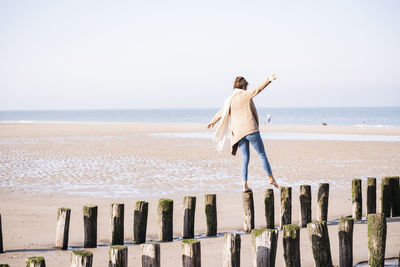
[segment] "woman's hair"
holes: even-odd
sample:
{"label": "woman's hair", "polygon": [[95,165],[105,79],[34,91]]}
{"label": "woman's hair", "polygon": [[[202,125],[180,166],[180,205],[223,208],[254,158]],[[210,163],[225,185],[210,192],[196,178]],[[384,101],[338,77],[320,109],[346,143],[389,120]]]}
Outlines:
{"label": "woman's hair", "polygon": [[236,77],[234,84],[234,88],[236,88],[243,89],[246,85],[247,87],[248,83],[245,79],[244,77],[238,76],[240,77]]}

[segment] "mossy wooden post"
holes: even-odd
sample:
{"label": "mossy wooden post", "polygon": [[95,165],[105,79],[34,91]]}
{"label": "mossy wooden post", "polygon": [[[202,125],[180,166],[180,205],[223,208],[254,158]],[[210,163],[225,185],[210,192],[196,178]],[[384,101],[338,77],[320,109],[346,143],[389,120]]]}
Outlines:
{"label": "mossy wooden post", "polygon": [[83,207],[84,223],[84,248],[93,248],[97,247],[97,221],[98,207],[94,205],[87,205]]}
{"label": "mossy wooden post", "polygon": [[243,192],[242,191],[243,210],[244,220],[243,227],[245,232],[250,233],[253,228],[254,230],[254,222],[255,218],[254,209],[254,204],[253,193],[250,189],[249,191]]}
{"label": "mossy wooden post", "polygon": [[182,243],[182,266],[185,267],[200,267],[201,265],[201,249],[200,240],[189,239],[187,240],[183,240]]}
{"label": "mossy wooden post", "polygon": [[274,229],[275,227],[274,207],[274,193],[273,189],[266,189],[265,194],[264,202],[265,206],[265,212],[266,224],[266,228],[270,229]]}
{"label": "mossy wooden post", "polygon": [[312,252],[314,260],[314,265],[317,267],[332,267],[332,261],[328,231],[327,225],[326,221],[316,221],[308,224],[307,223],[308,235],[312,248]]}
{"label": "mossy wooden post", "polygon": [[384,266],[385,253],[386,241],[387,228],[386,223],[386,217],[383,213],[376,214],[368,214],[368,241],[369,257],[368,262],[369,266]]}
{"label": "mossy wooden post", "polygon": [[385,216],[386,217],[390,217],[391,213],[392,205],[392,191],[391,187],[390,178],[388,177],[383,177],[381,183],[381,210],[380,210]]}
{"label": "mossy wooden post", "polygon": [[400,192],[399,177],[397,176],[393,177],[390,177],[391,186],[392,190],[392,217],[395,217],[400,216]]}
{"label": "mossy wooden post", "polygon": [[93,259],[93,253],[89,251],[85,250],[73,250],[71,253],[71,267],[92,267]]}
{"label": "mossy wooden post", "polygon": [[173,200],[171,199],[160,199],[158,203],[158,234],[159,240],[165,242],[172,241],[173,239]]}
{"label": "mossy wooden post", "polygon": [[135,205],[134,215],[133,234],[133,243],[136,244],[141,244],[146,242],[147,221],[148,213],[148,202],[144,201],[137,201]]}
{"label": "mossy wooden post", "polygon": [[318,189],[318,202],[317,217],[319,221],[327,221],[328,217],[328,210],[329,190],[329,184],[327,183],[320,183]]}
{"label": "mossy wooden post", "polygon": [[2,226],[1,215],[0,213],[0,253],[4,253],[3,244],[2,230]]}
{"label": "mossy wooden post", "polygon": [[301,266],[300,255],[300,227],[297,225],[290,224],[292,225],[284,225],[283,228],[283,240],[284,256],[285,266],[288,267],[299,267]]}
{"label": "mossy wooden post", "polygon": [[160,245],[157,243],[146,243],[141,245],[141,257],[142,267],[160,267]]}
{"label": "mossy wooden post", "polygon": [[127,246],[119,245],[114,245],[109,248],[109,267],[127,267],[128,265],[128,250]]}
{"label": "mossy wooden post", "polygon": [[368,177],[367,180],[367,215],[369,214],[376,213],[376,178],[370,177]]}
{"label": "mossy wooden post", "polygon": [[280,188],[281,198],[281,230],[283,227],[283,225],[287,224],[291,224],[292,218],[292,194],[291,187],[282,187]]}
{"label": "mossy wooden post", "polygon": [[44,257],[38,256],[40,257],[33,256],[35,257],[30,257],[27,259],[26,260],[26,267],[44,267],[46,266]]}
{"label": "mossy wooden post", "polygon": [[253,229],[251,236],[252,241],[253,261],[253,267],[270,266],[275,266],[277,245],[278,237],[278,231],[271,229]]}
{"label": "mossy wooden post", "polygon": [[338,233],[339,241],[339,267],[352,267],[353,265],[353,231],[354,219],[352,218],[341,218],[339,221]]}
{"label": "mossy wooden post", "polygon": [[116,245],[123,245],[124,243],[124,204],[116,203],[112,203],[111,206],[111,246]]}
{"label": "mossy wooden post", "polygon": [[352,182],[352,215],[355,220],[361,220],[362,218],[362,185],[361,179],[353,179]]}
{"label": "mossy wooden post", "polygon": [[240,267],[240,259],[241,241],[241,237],[239,233],[225,233],[224,237],[223,262],[223,267]]}
{"label": "mossy wooden post", "polygon": [[0,267],[11,267],[7,264],[0,264]]}
{"label": "mossy wooden post", "polygon": [[195,217],[196,201],[196,197],[194,196],[185,196],[184,199],[183,204],[184,208],[183,229],[183,238],[194,238],[194,229]]}
{"label": "mossy wooden post", "polygon": [[216,236],[217,234],[217,212],[216,199],[216,195],[214,194],[206,194],[205,197],[205,210],[207,226],[207,236]]}
{"label": "mossy wooden post", "polygon": [[311,222],[312,217],[312,213],[311,202],[312,204],[311,186],[309,185],[301,185],[300,188],[300,197],[299,195],[300,203],[300,221],[299,225],[302,227],[306,227],[309,222]]}
{"label": "mossy wooden post", "polygon": [[71,209],[67,208],[59,208],[57,212],[57,220],[56,233],[56,237],[55,248],[58,249],[64,250],[68,249],[68,245],[69,229],[70,219]]}

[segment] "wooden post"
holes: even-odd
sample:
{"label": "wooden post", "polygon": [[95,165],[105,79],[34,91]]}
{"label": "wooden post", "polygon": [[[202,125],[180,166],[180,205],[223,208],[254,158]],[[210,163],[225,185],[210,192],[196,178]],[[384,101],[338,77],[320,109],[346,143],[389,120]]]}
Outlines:
{"label": "wooden post", "polygon": [[276,255],[278,236],[278,232],[273,229],[253,229],[251,236],[252,240],[253,262],[253,267],[270,266],[275,266]]}
{"label": "wooden post", "polygon": [[147,243],[141,245],[141,253],[142,267],[160,267],[160,245],[157,243]]}
{"label": "wooden post", "polygon": [[382,212],[385,216],[386,217],[390,217],[392,205],[392,191],[391,187],[390,178],[388,177],[383,177],[381,183],[381,214]]}
{"label": "wooden post", "polygon": [[329,184],[327,183],[321,183],[319,184],[318,193],[318,215],[317,217],[319,221],[327,221],[328,215],[328,210],[329,190]]}
{"label": "wooden post", "polygon": [[353,231],[354,219],[352,218],[340,218],[339,223],[338,231],[339,241],[339,267],[352,267],[353,265]]}
{"label": "wooden post", "polygon": [[353,179],[352,182],[352,209],[353,218],[356,220],[361,220],[362,218],[362,200],[361,183],[362,185],[361,179]]}
{"label": "wooden post", "polygon": [[0,264],[0,267],[11,267],[7,264]]}
{"label": "wooden post", "polygon": [[254,221],[255,217],[254,212],[254,206],[253,193],[251,190],[244,192],[242,194],[244,222],[244,231],[248,233],[250,233],[253,228],[254,230]]}
{"label": "wooden post", "polygon": [[194,231],[195,217],[196,201],[196,197],[194,196],[185,196],[184,199],[183,203],[184,207],[183,230],[183,238],[194,238]]}
{"label": "wooden post", "polygon": [[326,221],[315,221],[317,222],[312,222],[307,225],[309,239],[311,243],[312,247],[312,252],[314,260],[315,267],[332,267],[332,260],[330,248],[330,244],[327,225]]}
{"label": "wooden post", "polygon": [[56,249],[67,250],[68,248],[69,227],[70,219],[71,209],[67,208],[59,208],[57,214],[56,238],[55,247]]}
{"label": "wooden post", "polygon": [[124,204],[114,203],[112,203],[111,206],[111,246],[118,245],[123,245],[124,243]]}
{"label": "wooden post", "polygon": [[397,176],[393,177],[390,177],[391,186],[392,190],[392,217],[395,217],[400,216],[400,192],[399,177]]}
{"label": "wooden post", "polygon": [[312,217],[312,210],[311,205],[312,201],[311,186],[309,185],[301,185],[300,188],[300,197],[299,195],[300,201],[300,226],[302,227],[306,227],[309,222],[310,224]]}
{"label": "wooden post", "polygon": [[33,256],[35,257],[30,257],[27,259],[26,260],[26,267],[44,267],[46,266],[44,257],[39,257]]}
{"label": "wooden post", "polygon": [[283,228],[283,241],[284,255],[284,259],[286,267],[299,267],[301,266],[300,255],[300,227],[297,225],[290,224],[292,225],[284,225]]}
{"label": "wooden post", "polygon": [[148,213],[148,202],[144,201],[137,201],[135,207],[134,214],[133,235],[133,243],[136,244],[141,244],[146,242],[147,221]]}
{"label": "wooden post", "polygon": [[93,205],[87,205],[83,207],[84,223],[84,248],[93,248],[97,247],[97,218],[98,210],[97,206]]}
{"label": "wooden post", "polygon": [[3,244],[2,230],[2,226],[1,215],[0,213],[0,253],[4,253]]}
{"label": "wooden post", "polygon": [[109,267],[127,267],[128,265],[128,250],[127,246],[119,245],[114,245],[109,248]]}
{"label": "wooden post", "polygon": [[93,253],[89,251],[85,250],[73,250],[71,254],[71,267],[92,267],[93,259]]}
{"label": "wooden post", "polygon": [[207,236],[216,236],[217,234],[217,212],[216,199],[216,195],[214,194],[206,194],[205,197],[205,208],[207,227]]}
{"label": "wooden post", "polygon": [[386,217],[383,213],[376,214],[368,214],[368,241],[369,257],[368,262],[369,266],[384,266],[385,253],[386,239],[387,228],[386,227]]}
{"label": "wooden post", "polygon": [[292,204],[291,199],[292,201],[292,196],[291,187],[280,187],[281,197],[281,230],[283,227],[283,225],[287,224],[291,224],[292,216]]}
{"label": "wooden post", "polygon": [[225,233],[224,238],[224,244],[223,267],[240,267],[240,258],[241,242],[241,238],[240,234],[236,233]]}
{"label": "wooden post", "polygon": [[187,240],[183,240],[182,243],[182,266],[185,267],[200,267],[201,265],[201,248],[200,241],[198,240],[191,239]]}
{"label": "wooden post", "polygon": [[266,189],[265,194],[264,205],[265,203],[265,212],[266,224],[266,228],[270,229],[274,229],[275,227],[274,208],[274,193],[273,189]]}
{"label": "wooden post", "polygon": [[165,242],[174,240],[173,239],[173,200],[171,199],[160,199],[158,203],[158,234],[159,240]]}
{"label": "wooden post", "polygon": [[376,178],[370,177],[368,177],[367,180],[367,215],[372,213],[376,213]]}

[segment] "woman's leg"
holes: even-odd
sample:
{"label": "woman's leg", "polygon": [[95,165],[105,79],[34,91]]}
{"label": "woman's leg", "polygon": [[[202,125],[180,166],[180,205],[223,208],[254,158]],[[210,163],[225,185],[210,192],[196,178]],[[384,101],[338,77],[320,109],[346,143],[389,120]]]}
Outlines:
{"label": "woman's leg", "polygon": [[273,176],[272,172],[265,150],[263,142],[261,136],[259,132],[257,132],[251,134],[247,136],[247,138],[260,157],[263,168],[268,176],[270,183],[276,187],[278,187]]}
{"label": "woman's leg", "polygon": [[248,171],[248,167],[250,156],[249,141],[245,139],[247,138],[242,138],[238,143],[238,145],[242,155],[242,166],[241,170],[243,185],[243,191],[245,191],[249,189],[247,185]]}

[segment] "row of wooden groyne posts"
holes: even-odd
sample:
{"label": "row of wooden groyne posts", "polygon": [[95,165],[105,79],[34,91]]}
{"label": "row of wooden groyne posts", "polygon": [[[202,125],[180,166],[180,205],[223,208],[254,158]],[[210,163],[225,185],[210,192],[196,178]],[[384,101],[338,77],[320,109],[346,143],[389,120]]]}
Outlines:
{"label": "row of wooden groyne posts", "polygon": [[[275,266],[278,235],[279,231],[283,232],[284,261],[286,266],[300,266],[300,227],[307,227],[309,239],[311,244],[315,266],[333,266],[327,224],[329,189],[329,183],[320,183],[318,187],[318,206],[317,215],[318,221],[311,221],[311,185],[300,185],[300,218],[299,225],[292,224],[292,192],[291,187],[280,187],[280,194],[281,209],[280,214],[280,228],[275,228],[274,191],[270,189],[265,190],[265,207],[266,229],[254,229],[254,203],[252,191],[243,192],[244,231],[252,234],[253,266]],[[376,178],[367,178],[367,206],[369,266],[384,266],[386,239],[386,217],[393,217],[400,216],[400,196],[399,177],[384,177],[381,181],[381,200],[380,213],[376,213]],[[339,266],[353,266],[353,228],[354,220],[362,220],[362,188],[360,179],[352,179],[352,217],[340,218],[338,232],[339,240]],[[201,254],[200,239],[194,239],[194,223],[196,203],[196,197],[186,196],[184,200],[184,209],[182,243],[182,266],[189,267],[201,266]],[[155,267],[160,266],[160,243],[146,243],[146,234],[148,210],[148,202],[138,201],[135,206],[133,228],[134,235],[133,244],[141,244],[141,258],[143,267]],[[111,208],[111,242],[109,250],[109,266],[128,267],[128,248],[124,244],[124,204],[112,203]],[[160,242],[168,242],[173,241],[173,199],[160,199],[158,203],[158,237]],[[223,266],[230,267],[240,266],[241,237],[239,233],[224,233]],[[97,206],[89,205],[83,207],[84,231],[84,248],[97,248]],[[67,208],[59,208],[57,214],[57,223],[55,248],[64,250],[68,249],[69,226],[71,210]],[[215,194],[206,194],[205,199],[205,210],[207,226],[207,236],[217,236],[217,210]],[[93,260],[93,253],[87,250],[72,250],[71,255],[71,267],[91,267]],[[26,266],[37,267],[45,267],[45,259],[41,257],[31,257],[26,260]],[[0,214],[0,252],[3,253],[3,246]],[[9,265],[0,264],[0,267]]]}

